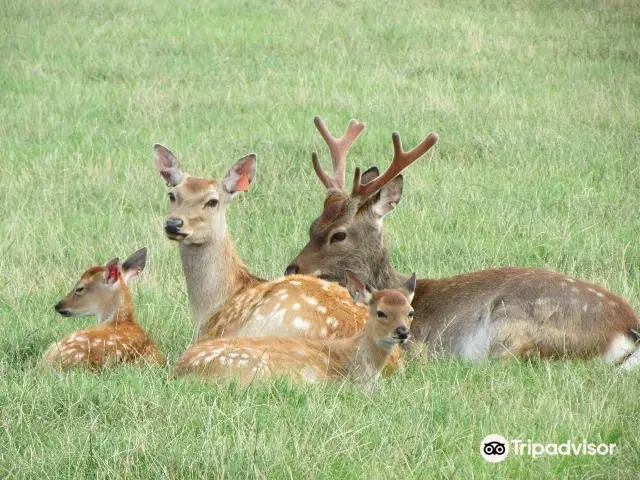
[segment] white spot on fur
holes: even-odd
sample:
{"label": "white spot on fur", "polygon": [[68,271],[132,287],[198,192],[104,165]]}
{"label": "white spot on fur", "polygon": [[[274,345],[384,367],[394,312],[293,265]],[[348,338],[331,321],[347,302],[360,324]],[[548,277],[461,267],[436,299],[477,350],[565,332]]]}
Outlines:
{"label": "white spot on fur", "polygon": [[575,280],[571,278],[568,278],[567,276],[566,281],[570,283],[575,283]]}
{"label": "white spot on fur", "polygon": [[230,362],[226,361],[229,360],[224,356],[222,355],[218,357],[218,360],[221,365],[226,365],[228,363],[232,363],[229,361]]}
{"label": "white spot on fur", "polygon": [[295,317],[293,320],[292,324],[294,328],[298,330],[306,331],[308,330],[310,326],[309,322],[300,317]]}
{"label": "white spot on fur", "polygon": [[305,294],[304,298],[307,303],[311,305],[316,305],[318,304],[318,300],[315,297],[307,296]]}
{"label": "white spot on fur", "polygon": [[320,305],[317,307],[317,311],[322,314],[326,314],[327,310],[326,306]]}
{"label": "white spot on fur", "polygon": [[322,290],[327,291],[329,290],[329,286],[330,286],[329,282],[327,282],[323,280],[321,283],[322,283]]}
{"label": "white spot on fur", "polygon": [[636,349],[635,343],[629,336],[622,334],[618,334],[611,341],[607,350],[603,356],[605,362],[610,363],[615,363],[620,361]]}
{"label": "white spot on fur", "polygon": [[293,311],[294,310],[299,310],[301,307],[301,305],[297,303],[292,306]]}
{"label": "white spot on fur", "polygon": [[289,281],[290,284],[296,286],[300,286],[301,284],[301,282],[294,280]]}
{"label": "white spot on fur", "polygon": [[276,293],[276,294],[281,295],[287,294],[287,292],[288,292],[286,288],[283,288],[279,289]]}
{"label": "white spot on fur", "polygon": [[582,312],[587,312],[588,310],[588,304],[584,304],[582,310],[584,311]]}
{"label": "white spot on fur", "polygon": [[605,295],[601,292],[596,292],[596,295],[601,298],[605,297],[603,296]]}
{"label": "white spot on fur", "polygon": [[327,328],[323,327],[322,326],[320,330],[320,334],[322,337],[326,337],[328,335],[328,331]]}
{"label": "white spot on fur", "polygon": [[280,300],[283,301],[287,299],[288,298],[288,294],[284,293],[286,294],[282,294],[280,297]]}
{"label": "white spot on fur", "polygon": [[339,324],[339,322],[333,317],[327,317],[326,321],[328,326],[333,329],[337,328]]}
{"label": "white spot on fur", "polygon": [[237,366],[240,367],[246,367],[248,364],[248,360],[246,359],[240,359],[239,361],[238,359]]}
{"label": "white spot on fur", "polygon": [[315,371],[316,370],[309,366],[306,366],[301,369],[301,373],[302,377],[306,382],[313,383],[317,380],[317,376]]}
{"label": "white spot on fur", "polygon": [[574,293],[579,293],[580,291],[580,289],[579,288],[574,286],[574,287],[571,288],[571,291]]}
{"label": "white spot on fur", "polygon": [[616,302],[612,300],[610,300],[609,302],[608,300],[608,305],[612,307],[613,307],[617,306],[617,302]]}

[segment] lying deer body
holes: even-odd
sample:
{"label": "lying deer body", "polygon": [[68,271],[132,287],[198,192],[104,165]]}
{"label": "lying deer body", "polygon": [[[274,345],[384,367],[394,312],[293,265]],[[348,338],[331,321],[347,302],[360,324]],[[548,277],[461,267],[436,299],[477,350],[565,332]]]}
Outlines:
{"label": "lying deer body", "polygon": [[56,311],[64,316],[79,316],[94,315],[98,317],[99,324],[94,327],[80,330],[51,345],[44,356],[45,362],[51,366],[63,368],[76,367],[87,367],[93,369],[99,369],[111,363],[144,362],[152,364],[164,364],[165,360],[155,344],[136,320],[133,302],[127,283],[145,268],[147,250],[144,248],[136,252],[120,266],[117,258],[113,259],[104,266],[97,266],[87,269],[71,292],[55,305]]}
{"label": "lying deer body", "polygon": [[312,338],[349,337],[362,329],[367,319],[366,308],[353,303],[347,291],[338,285],[310,276],[294,276],[268,282],[251,275],[236,253],[233,244],[226,231],[225,210],[238,191],[247,191],[256,173],[256,157],[252,153],[235,162],[222,181],[190,176],[181,171],[176,157],[162,145],[154,145],[156,167],[169,186],[170,212],[164,223],[167,237],[178,242],[191,309],[196,323],[194,340],[234,336],[268,336]]}
{"label": "lying deer body", "polygon": [[411,277],[399,290],[386,290],[378,291],[368,288],[348,271],[347,287],[355,302],[359,300],[368,306],[369,318],[362,331],[348,338],[322,340],[269,337],[234,337],[202,341],[191,346],[181,358],[173,373],[174,377],[193,374],[212,379],[237,377],[243,383],[285,376],[297,381],[312,383],[324,379],[347,379],[357,382],[365,382],[377,377],[396,346],[405,342],[408,337],[413,310],[410,305],[415,287],[415,276]]}
{"label": "lying deer body", "polygon": [[[430,357],[454,355],[476,360],[506,356],[555,358],[559,357],[586,358],[601,355],[606,361],[614,363],[624,361],[623,367],[628,369],[640,363],[640,352],[637,348],[639,320],[626,302],[600,286],[574,279],[552,271],[527,268],[499,268],[466,274],[444,279],[422,279],[417,282],[414,304],[416,317],[412,325],[412,352],[421,348],[416,342],[426,342]],[[315,171],[328,190],[322,214],[311,226],[309,242],[292,262],[285,273],[317,274],[322,278],[333,281],[343,281],[345,269],[352,270],[366,282],[378,288],[395,288],[406,279],[392,267],[383,234],[382,220],[402,198],[403,177],[398,174],[435,144],[438,136],[431,134],[415,150],[404,153],[398,133],[393,135],[394,157],[392,164],[382,176],[374,166],[361,175],[357,168],[352,193],[344,191],[344,157],[335,159],[336,142],[320,119],[316,117],[315,123],[332,152],[334,171],[333,178],[321,169],[315,152],[312,157]],[[354,251],[361,252],[358,256],[349,254]]]}

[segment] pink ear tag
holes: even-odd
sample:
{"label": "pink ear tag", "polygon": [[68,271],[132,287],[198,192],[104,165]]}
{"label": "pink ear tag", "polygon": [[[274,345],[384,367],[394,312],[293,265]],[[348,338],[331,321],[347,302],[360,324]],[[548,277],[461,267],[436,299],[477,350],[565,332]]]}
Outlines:
{"label": "pink ear tag", "polygon": [[119,270],[117,265],[109,265],[108,268],[108,274],[107,279],[108,277],[108,283],[114,283],[118,280],[119,276]]}
{"label": "pink ear tag", "polygon": [[238,191],[248,191],[249,187],[249,180],[247,175],[245,174],[241,174],[236,184],[236,186],[235,190]]}

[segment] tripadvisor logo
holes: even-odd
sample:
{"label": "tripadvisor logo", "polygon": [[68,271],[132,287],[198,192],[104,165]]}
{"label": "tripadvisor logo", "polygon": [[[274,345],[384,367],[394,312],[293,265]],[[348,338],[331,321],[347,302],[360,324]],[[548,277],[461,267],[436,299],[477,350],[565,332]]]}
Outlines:
{"label": "tripadvisor logo", "polygon": [[519,439],[508,441],[502,436],[495,434],[491,434],[486,436],[482,441],[480,447],[480,452],[484,459],[491,463],[503,462],[506,458],[511,450],[514,456],[528,456],[535,458],[545,455],[554,456],[560,455],[564,456],[595,455],[614,455],[616,444],[607,444],[603,443],[599,444],[589,443],[585,440],[577,443],[570,440],[559,444],[555,443],[551,443],[545,444],[533,442],[529,440],[524,441]]}

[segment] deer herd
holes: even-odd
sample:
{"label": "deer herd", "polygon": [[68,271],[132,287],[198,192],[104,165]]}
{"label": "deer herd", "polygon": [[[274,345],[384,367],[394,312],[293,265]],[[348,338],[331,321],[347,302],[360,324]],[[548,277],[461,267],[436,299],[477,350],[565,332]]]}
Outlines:
{"label": "deer herd", "polygon": [[[253,275],[239,257],[227,229],[226,209],[238,193],[248,191],[256,176],[256,154],[249,154],[237,160],[220,180],[187,174],[172,151],[159,144],[153,146],[154,165],[167,185],[168,214],[164,221],[165,236],[178,244],[194,326],[193,343],[177,361],[169,376],[195,375],[210,380],[234,378],[245,383],[281,377],[309,383],[330,379],[345,379],[362,384],[394,370],[406,360],[452,356],[478,361],[494,358],[549,359],[598,357],[627,371],[640,363],[640,321],[627,302],[601,287],[553,271],[528,268],[496,268],[439,279],[420,279],[397,272],[391,263],[383,229],[383,219],[402,200],[403,170],[420,158],[439,141],[437,134],[431,133],[416,147],[406,152],[397,133],[392,134],[393,160],[382,175],[376,166],[363,171],[356,167],[350,192],[345,187],[346,154],[366,125],[351,119],[342,137],[334,137],[318,116],[313,123],[329,148],[333,173],[326,173],[314,151],[311,161],[316,174],[327,190],[321,214],[309,228],[309,241],[286,268],[284,277],[269,281]],[[97,370],[116,363],[165,364],[165,357],[137,321],[128,283],[138,276],[146,266],[147,249],[143,247],[121,263],[117,258],[86,270],[68,295],[55,305],[56,311],[64,316],[97,316],[99,325],[76,332],[52,344],[44,355],[45,364],[58,368],[82,367]]]}

